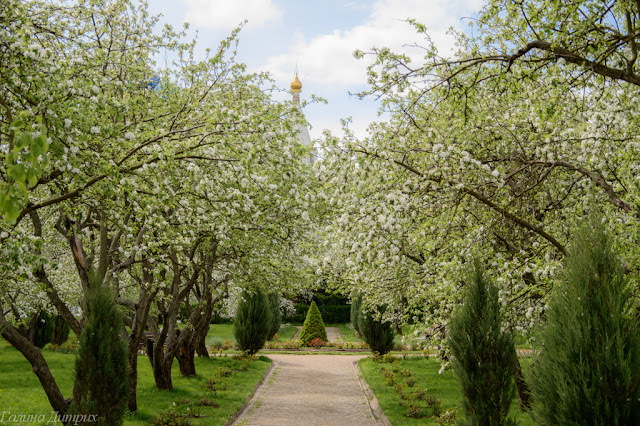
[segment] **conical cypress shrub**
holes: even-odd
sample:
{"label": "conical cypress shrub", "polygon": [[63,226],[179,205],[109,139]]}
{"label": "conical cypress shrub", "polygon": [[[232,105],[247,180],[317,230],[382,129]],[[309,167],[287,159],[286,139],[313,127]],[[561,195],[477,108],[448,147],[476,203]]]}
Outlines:
{"label": "conical cypress shrub", "polygon": [[[373,353],[383,355],[389,352],[393,349],[394,339],[394,333],[391,322],[378,320],[370,313],[360,312],[357,318],[358,328],[363,339],[370,348]],[[384,312],[384,308],[382,308],[382,315]]]}
{"label": "conical cypress shrub", "polygon": [[54,323],[53,332],[51,343],[54,345],[60,345],[67,341],[69,337],[70,328],[63,318],[63,317],[59,315],[55,317]]}
{"label": "conical cypress shrub", "polygon": [[272,315],[271,326],[267,340],[271,340],[278,332],[280,328],[281,323],[280,300],[280,295],[277,293],[269,293],[268,298],[269,305]]}
{"label": "conical cypress shrub", "polygon": [[[123,420],[128,394],[127,369],[127,346],[119,335],[123,327],[122,320],[111,290],[102,286],[100,282],[92,282],[86,301],[87,322],[80,336],[80,346],[75,368],[75,375],[72,404],[69,411],[70,414],[87,415],[79,424],[121,425]],[[91,421],[91,415],[97,415],[95,421]]]}
{"label": "conical cypress shrub", "polygon": [[245,291],[238,303],[234,323],[234,334],[238,347],[247,354],[252,355],[257,352],[263,347],[272,326],[272,314],[267,297],[262,291],[258,291],[252,294],[250,294]]}
{"label": "conical cypress shrub", "polygon": [[324,341],[327,341],[327,335],[324,323],[320,312],[314,300],[310,306],[300,334],[300,340],[303,346],[306,346],[312,339],[319,338]]}
{"label": "conical cypress shrub", "polygon": [[463,397],[464,422],[473,425],[497,425],[514,424],[513,420],[506,417],[515,394],[512,370],[513,363],[517,362],[512,335],[507,330],[503,331],[497,287],[486,281],[480,264],[476,261],[467,281],[462,304],[455,312],[450,321],[448,331],[448,342],[453,358],[453,368],[458,377]]}
{"label": "conical cypress shrub", "polygon": [[38,313],[38,317],[35,324],[33,333],[34,339],[34,345],[39,348],[43,348],[47,344],[51,342],[52,340],[54,329],[54,317],[43,310]]}
{"label": "conical cypress shrub", "polygon": [[629,286],[614,250],[612,239],[607,234],[601,221],[593,214],[575,235],[567,257],[564,280],[555,288],[546,316],[546,323],[541,333],[542,350],[533,368],[530,382],[534,400],[532,415],[537,424],[640,425],[640,338],[638,321],[631,313],[633,301]]}

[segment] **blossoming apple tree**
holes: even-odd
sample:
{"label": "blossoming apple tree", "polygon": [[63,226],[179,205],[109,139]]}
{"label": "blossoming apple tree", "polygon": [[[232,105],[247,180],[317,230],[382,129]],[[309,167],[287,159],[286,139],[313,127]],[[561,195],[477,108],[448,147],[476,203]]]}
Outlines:
{"label": "blossoming apple tree", "polygon": [[475,255],[481,257],[495,274],[513,327],[533,328],[560,269],[572,223],[594,204],[604,212],[620,241],[628,270],[638,271],[638,221],[640,217],[637,122],[637,31],[640,12],[636,1],[581,2],[495,0],[487,3],[474,26],[475,37],[457,34],[459,50],[453,58],[441,57],[428,39],[426,27],[412,20],[418,36],[425,37],[425,56],[421,65],[414,65],[407,56],[379,48],[367,53],[376,56],[369,73],[371,88],[366,94],[380,96],[384,109],[393,114],[390,122],[371,125],[369,138],[326,139],[327,184],[334,193],[338,220],[326,231],[336,233],[329,241],[325,266],[339,270],[342,287],[364,293],[371,304],[393,301],[397,310],[419,312],[428,329],[443,329],[451,309],[457,302],[461,284],[460,265]]}
{"label": "blossoming apple tree", "polygon": [[[171,389],[170,365],[181,347],[192,354],[210,318],[212,303],[226,295],[225,287],[230,280],[244,285],[249,277],[272,277],[268,284],[286,286],[275,266],[299,255],[295,240],[308,232],[309,169],[299,160],[309,154],[297,142],[294,123],[300,118],[292,104],[273,102],[265,89],[265,75],[250,75],[233,59],[237,30],[204,60],[195,60],[194,45],[168,26],[157,35],[153,29],[158,19],[148,16],[145,3],[122,0],[75,4],[11,0],[0,16],[2,61],[2,149],[6,159],[1,172],[5,220],[0,226],[2,261],[0,265],[0,332],[30,361],[54,409],[63,415],[68,406],[43,357],[29,339],[30,319],[41,309],[56,311],[78,335],[83,328],[83,296],[94,278],[113,289],[119,303],[125,306],[129,337],[129,380],[135,391],[137,354],[146,327],[151,330],[157,345],[151,356],[157,386]],[[176,59],[163,72],[154,60],[162,50]],[[181,330],[178,312],[183,306],[188,313]],[[128,407],[136,409],[134,390]]]}

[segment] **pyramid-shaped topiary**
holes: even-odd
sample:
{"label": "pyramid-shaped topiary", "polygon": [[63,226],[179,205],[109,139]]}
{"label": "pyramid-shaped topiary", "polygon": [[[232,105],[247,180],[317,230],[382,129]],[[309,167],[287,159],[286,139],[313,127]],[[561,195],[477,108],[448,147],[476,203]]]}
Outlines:
{"label": "pyramid-shaped topiary", "polygon": [[319,338],[327,342],[327,336],[325,326],[320,312],[315,302],[312,302],[307,314],[300,336],[301,345],[306,346],[312,339]]}

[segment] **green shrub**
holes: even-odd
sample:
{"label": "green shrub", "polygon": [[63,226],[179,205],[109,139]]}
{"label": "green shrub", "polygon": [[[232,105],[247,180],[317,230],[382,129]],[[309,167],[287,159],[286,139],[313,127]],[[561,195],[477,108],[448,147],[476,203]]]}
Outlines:
{"label": "green shrub", "polygon": [[372,358],[374,362],[383,363],[388,363],[392,364],[398,362],[399,358],[394,355],[389,353],[383,354],[377,353],[379,352],[374,352]]}
{"label": "green shrub", "polygon": [[257,291],[253,294],[249,294],[245,291],[239,301],[234,322],[234,336],[239,349],[252,356],[263,347],[272,326],[272,315],[267,297],[262,291]]}
{"label": "green shrub", "polygon": [[310,347],[319,349],[326,346],[328,342],[325,341],[320,338],[315,338],[311,340],[310,340],[307,345]]}
{"label": "green shrub", "polygon": [[513,382],[512,367],[517,360],[512,335],[507,331],[503,331],[497,287],[486,281],[480,263],[476,261],[467,279],[462,305],[454,313],[450,321],[448,333],[448,343],[453,356],[453,368],[458,377],[463,397],[463,407],[466,423],[473,425],[498,425],[513,424],[513,420],[507,418],[512,399],[515,395],[515,387]]}
{"label": "green shrub", "polygon": [[217,406],[217,404],[208,398],[202,398],[200,401],[194,402],[187,398],[183,398],[177,403],[174,402],[173,406],[169,409],[160,413],[158,416],[153,416],[151,420],[154,426],[188,426],[193,425],[189,418],[197,418],[201,417],[199,407],[202,406]]}
{"label": "green shrub", "polygon": [[61,316],[57,315],[54,320],[52,338],[51,343],[54,345],[60,346],[68,340],[70,331],[70,327],[68,325]]}
{"label": "green shrub", "polygon": [[278,332],[280,328],[281,323],[280,300],[280,294],[276,293],[270,293],[268,296],[269,305],[272,314],[271,327],[268,335],[267,340],[272,340]]}
{"label": "green shrub", "polygon": [[[394,333],[391,322],[375,319],[372,313],[367,313],[361,312],[358,316],[358,328],[363,339],[368,345],[373,353],[383,355],[389,352],[393,349],[394,341]],[[384,312],[384,308],[382,308],[382,315]]]}
{"label": "green shrub", "polygon": [[317,338],[327,341],[327,335],[324,323],[321,315],[315,302],[312,303],[309,309],[300,334],[300,340],[303,346],[307,346],[310,341]]}
{"label": "green shrub", "polygon": [[576,233],[567,258],[564,279],[556,288],[550,301],[545,325],[540,335],[543,348],[532,372],[530,383],[534,400],[532,415],[537,424],[640,425],[640,339],[638,319],[631,314],[634,307],[629,286],[614,249],[612,240],[607,234],[601,221],[594,214]]}
{"label": "green shrub", "polygon": [[37,347],[42,349],[44,346],[52,341],[53,334],[54,328],[54,317],[45,311],[40,311],[34,327],[34,345]]}
{"label": "green shrub", "polygon": [[215,350],[223,350],[223,338],[219,337],[213,337],[211,341],[211,343],[210,347]]}
{"label": "green shrub", "polygon": [[84,415],[97,414],[97,425],[122,425],[128,394],[127,367],[127,348],[125,342],[118,337],[123,327],[121,318],[111,290],[102,286],[100,281],[91,279],[91,287],[86,298],[87,322],[81,334],[79,353],[75,366],[74,397],[68,413]]}

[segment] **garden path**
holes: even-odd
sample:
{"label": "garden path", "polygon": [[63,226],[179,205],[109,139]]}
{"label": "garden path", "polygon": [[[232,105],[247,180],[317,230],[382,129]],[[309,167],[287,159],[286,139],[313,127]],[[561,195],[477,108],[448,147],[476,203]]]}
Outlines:
{"label": "garden path", "polygon": [[380,424],[374,417],[355,370],[353,362],[364,356],[324,355],[275,355],[269,355],[277,364],[272,373],[258,390],[247,407],[233,425],[326,425],[337,426],[341,425],[358,426],[375,425]]}
{"label": "garden path", "polygon": [[327,337],[328,341],[333,342],[343,342],[342,336],[338,327],[326,327]]}

